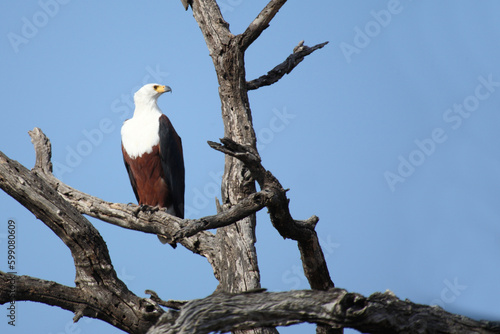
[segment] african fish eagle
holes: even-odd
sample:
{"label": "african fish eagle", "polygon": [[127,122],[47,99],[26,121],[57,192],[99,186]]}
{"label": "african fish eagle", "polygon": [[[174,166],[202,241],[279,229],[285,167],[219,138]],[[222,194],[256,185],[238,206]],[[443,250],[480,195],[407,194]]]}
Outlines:
{"label": "african fish eagle", "polygon": [[157,104],[158,97],[166,92],[171,92],[171,88],[165,85],[153,84],[146,84],[136,92],[134,96],[135,110],[132,118],[125,121],[121,129],[122,147],[124,161],[134,193],[140,205],[157,206],[165,208],[168,213],[184,219],[184,206],[185,174],[181,139],[176,132],[167,116],[162,113]]}

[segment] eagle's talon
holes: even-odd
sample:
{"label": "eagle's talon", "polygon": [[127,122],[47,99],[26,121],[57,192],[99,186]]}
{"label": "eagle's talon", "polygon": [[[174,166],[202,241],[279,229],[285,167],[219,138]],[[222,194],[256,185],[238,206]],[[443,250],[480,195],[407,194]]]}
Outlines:
{"label": "eagle's talon", "polygon": [[144,212],[142,213],[147,213],[151,214],[159,210],[159,208],[155,206],[145,205],[147,204],[141,204],[139,207],[139,211]]}

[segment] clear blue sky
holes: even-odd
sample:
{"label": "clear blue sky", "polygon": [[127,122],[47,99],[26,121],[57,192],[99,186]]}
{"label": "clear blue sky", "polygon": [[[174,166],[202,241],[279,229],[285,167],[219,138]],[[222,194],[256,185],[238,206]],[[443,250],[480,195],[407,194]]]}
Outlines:
{"label": "clear blue sky", "polygon": [[[314,214],[321,217],[317,229],[335,285],[365,295],[389,289],[399,297],[426,304],[438,304],[450,311],[476,318],[499,320],[500,242],[500,26],[498,1],[433,1],[427,0],[351,1],[289,2],[283,7],[269,27],[246,53],[247,79],[254,79],[284,60],[302,38],[308,46],[328,40],[330,44],[308,57],[289,75],[276,84],[249,93],[254,123],[264,164],[290,189],[291,209],[295,219],[304,219]],[[174,92],[159,99],[160,108],[169,116],[183,140],[186,166],[186,199],[188,218],[215,214],[214,197],[218,195],[224,155],[209,148],[205,141],[223,137],[216,77],[202,35],[190,11],[184,12],[179,0],[110,2],[53,0],[0,3],[1,97],[0,150],[31,169],[35,156],[27,131],[39,126],[51,139],[57,176],[69,185],[105,200],[125,203],[135,201],[121,157],[119,128],[134,110],[129,101],[137,88],[152,81],[170,85]],[[130,231],[91,219],[106,241],[117,273],[137,295],[144,296],[144,289],[153,289],[164,299],[199,299],[211,293],[217,285],[207,261],[180,247],[174,250],[157,242],[156,236]],[[7,220],[14,219],[18,226],[19,273],[73,286],[74,269],[69,250],[41,221],[2,192],[0,203],[0,270],[6,270]],[[273,291],[309,288],[302,272],[296,243],[279,237],[264,212],[258,214],[257,245],[263,287]],[[1,333],[120,333],[102,321],[83,319],[73,326],[71,313],[41,304],[18,302],[16,329],[7,325],[5,305],[0,310]],[[234,34],[241,32],[268,1],[220,0],[224,15]],[[314,332],[312,326],[285,328],[282,333]]]}

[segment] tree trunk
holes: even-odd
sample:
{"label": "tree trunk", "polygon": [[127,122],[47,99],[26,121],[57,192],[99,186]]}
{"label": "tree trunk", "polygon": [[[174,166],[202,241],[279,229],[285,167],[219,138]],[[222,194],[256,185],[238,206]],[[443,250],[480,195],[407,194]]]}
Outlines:
{"label": "tree trunk", "polygon": [[[219,83],[219,95],[222,103],[221,107],[224,126],[224,136],[229,138],[238,143],[254,148],[256,153],[256,138],[253,126],[246,85],[244,55],[233,38],[230,44],[217,55],[212,55]],[[260,275],[255,247],[256,237],[255,233],[256,221],[256,215],[252,214],[247,217],[231,225],[217,229],[216,242],[218,249],[217,266],[219,285],[217,290],[232,293],[247,291],[261,288],[260,281]],[[221,185],[222,209],[227,209],[238,203],[256,191],[255,181],[246,167],[241,161],[226,155],[224,172]],[[277,333],[276,329],[257,329],[236,331],[236,333]]]}
{"label": "tree trunk", "polygon": [[[218,267],[220,271],[220,282],[219,289],[226,292],[240,292],[260,288],[260,279],[255,246],[255,226],[256,222],[255,213],[233,224],[222,228],[217,231],[216,238],[220,252]],[[237,142],[255,147],[256,143],[245,85],[243,53],[239,52],[236,48],[226,48],[213,62],[221,65],[216,69],[220,86],[219,92],[222,103],[222,116],[224,124],[224,134]],[[221,187],[223,210],[236,204],[256,191],[255,182],[242,162],[226,155],[225,166]]]}
{"label": "tree trunk", "polygon": [[[30,132],[36,153],[36,165],[31,171],[0,152],[0,187],[43,221],[70,248],[76,271],[75,288],[31,277],[0,272],[0,304],[12,302],[12,288],[15,284],[15,301],[36,301],[75,312],[74,322],[84,316],[100,319],[129,333],[203,333],[226,331],[241,333],[277,333],[275,326],[286,326],[306,322],[318,324],[316,333],[341,333],[345,326],[372,333],[400,333],[449,332],[500,333],[500,324],[491,322],[478,321],[447,313],[441,309],[400,300],[390,292],[374,294],[367,297],[334,287],[315,229],[319,217],[313,216],[306,220],[295,220],[290,213],[286,191],[272,173],[264,168],[258,153],[247,91],[275,83],[311,53],[324,46],[326,42],[309,48],[301,41],[288,58],[265,75],[251,81],[246,81],[244,55],[249,45],[259,36],[287,0],[271,0],[242,34],[234,36],[222,16],[215,0],[182,0],[184,7],[191,5],[210,52],[218,78],[224,133],[221,143],[208,142],[211,147],[225,153],[225,166],[221,189],[222,205],[218,205],[218,214],[191,220],[174,217],[156,208],[144,211],[138,206],[107,202],[69,187],[52,175],[50,140],[37,128]],[[151,298],[138,297],[117,277],[104,240],[84,214],[121,227],[163,236],[173,245],[178,243],[207,259],[212,266],[219,284],[214,294],[203,299],[188,301],[162,301],[154,291],[146,290]],[[262,292],[255,245],[256,212],[266,206],[273,225],[283,237],[297,241],[305,274],[312,290],[271,293]],[[217,228],[216,235],[205,230]],[[262,191],[256,192],[256,181]]]}

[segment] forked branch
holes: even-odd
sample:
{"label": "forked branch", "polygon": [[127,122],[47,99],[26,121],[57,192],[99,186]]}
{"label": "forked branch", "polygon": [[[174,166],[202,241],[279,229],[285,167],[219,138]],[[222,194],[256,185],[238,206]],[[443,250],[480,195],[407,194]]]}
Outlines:
{"label": "forked branch", "polygon": [[230,225],[260,210],[265,206],[269,199],[270,194],[266,191],[261,191],[250,195],[235,205],[226,210],[220,211],[217,215],[209,216],[193,220],[188,220],[186,224],[174,235],[174,241],[195,235],[200,232]]}
{"label": "forked branch", "polygon": [[329,274],[328,268],[314,228],[319,219],[315,216],[303,221],[293,219],[289,209],[289,201],[286,195],[286,191],[272,173],[264,168],[258,155],[252,152],[251,148],[239,144],[227,138],[220,139],[222,144],[211,142],[207,142],[211,147],[228,155],[237,158],[245,164],[262,189],[271,193],[270,200],[266,205],[268,208],[272,224],[284,238],[289,238],[297,241],[301,256],[304,272],[312,289],[322,290],[326,290],[334,286]]}
{"label": "forked branch", "polygon": [[50,141],[39,128],[35,128],[30,134],[36,153],[36,167],[41,171],[40,175],[68,202],[81,213],[121,227],[148,233],[161,235],[172,243],[179,242],[192,251],[205,257],[211,262],[213,258],[214,247],[213,243],[214,235],[206,230],[229,225],[241,219],[262,209],[265,205],[267,194],[263,192],[253,194],[230,208],[215,215],[194,219],[182,219],[171,215],[157,208],[150,208],[143,211],[138,205],[129,205],[108,202],[77,190],[63,183],[51,174],[50,156],[51,148]]}
{"label": "forked branch", "polygon": [[[101,319],[129,333],[142,333],[151,326],[151,320],[159,317],[164,312],[156,303],[140,298],[133,294],[117,276],[112,264],[106,244],[98,232],[88,220],[84,217],[53,188],[44,178],[45,170],[50,170],[49,166],[42,168],[39,163],[49,163],[50,149],[45,157],[38,157],[36,166],[31,172],[16,161],[10,159],[0,151],[0,187],[29,210],[58,236],[71,251],[76,271],[75,288],[66,287],[54,283],[22,276],[20,277],[2,273],[0,289],[6,289],[5,280],[16,280],[16,300],[32,300],[56,305],[75,312],[75,321],[84,315]],[[109,305],[118,305],[110,309]]]}

